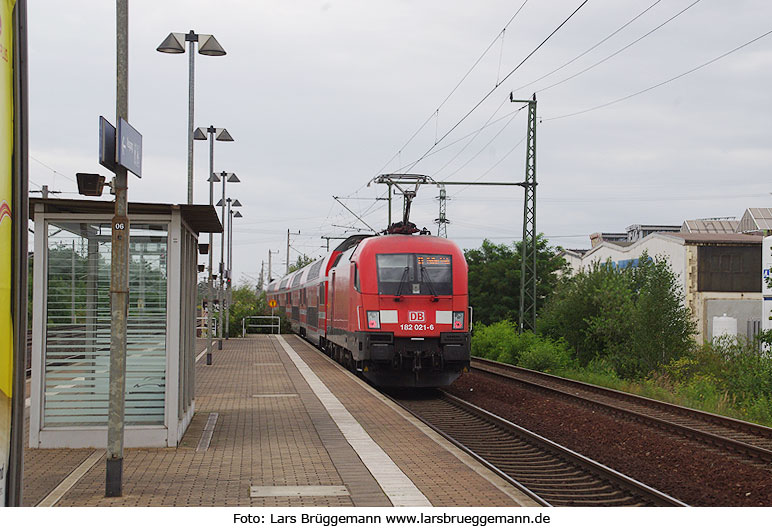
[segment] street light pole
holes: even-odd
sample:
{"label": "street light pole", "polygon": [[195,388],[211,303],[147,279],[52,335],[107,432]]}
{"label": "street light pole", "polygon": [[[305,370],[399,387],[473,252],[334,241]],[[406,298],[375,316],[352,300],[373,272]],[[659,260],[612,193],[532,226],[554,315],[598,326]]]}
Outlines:
{"label": "street light pole", "polygon": [[194,76],[195,64],[194,43],[198,40],[198,36],[191,30],[185,37],[187,42],[189,42],[189,84],[188,115],[187,140],[187,204],[193,204],[193,153],[194,149],[193,136],[194,108]]}
{"label": "street light pole", "polygon": [[227,227],[227,241],[228,251],[226,254],[226,267],[225,265],[227,279],[225,297],[226,302],[223,304],[225,309],[225,326],[224,331],[226,340],[229,340],[229,308],[230,300],[229,296],[230,292],[230,253],[231,248],[230,244],[231,238],[232,220],[233,222],[231,207],[232,201],[230,197],[227,200],[227,218],[228,222]]}
{"label": "street light pole", "polygon": [[203,55],[216,56],[222,56],[226,53],[214,36],[205,34],[198,34],[191,30],[186,34],[180,33],[170,33],[156,50],[164,53],[185,53],[185,42],[189,42],[189,88],[187,146],[187,204],[193,204],[193,148],[194,94],[194,43],[198,42],[198,52]]}
{"label": "street light pole", "polygon": [[[212,365],[213,337],[212,330],[214,326],[214,296],[212,271],[213,261],[213,234],[210,229],[209,238],[208,254],[207,307],[207,328],[206,365]],[[213,208],[213,201],[214,183],[213,179],[214,171],[214,134],[209,132],[210,146],[210,154],[209,175],[208,179],[209,183],[209,205]],[[208,132],[213,127],[209,126]]]}
{"label": "street light pole", "polygon": [[[219,270],[219,299],[218,324],[218,350],[222,350],[223,328],[224,294],[224,281],[223,277],[225,268],[224,259],[225,254],[226,234],[224,229],[221,239],[221,256]],[[236,183],[241,182],[234,173],[228,173],[223,171],[219,174],[222,181],[222,198],[217,205],[222,207],[222,212],[221,217],[224,228],[226,224],[225,210],[226,202],[225,195],[226,181]]]}
{"label": "street light pole", "polygon": [[[210,126],[206,129],[200,128],[196,129],[193,136],[195,140],[206,140],[208,134],[210,151],[209,162],[209,205],[214,207],[214,184],[217,180],[214,171],[214,141],[235,141],[226,129]],[[213,275],[212,271],[213,265],[213,235],[210,231],[209,236],[207,298],[207,332],[206,365],[212,365],[213,336],[214,320],[213,314],[214,296]]]}
{"label": "street light pole", "polygon": [[228,250],[226,254],[226,267],[227,275],[226,292],[225,296],[227,301],[227,308],[225,314],[226,321],[225,324],[225,338],[229,340],[229,309],[232,302],[232,255],[233,251],[232,247],[233,237],[233,218],[240,218],[243,216],[237,211],[235,212],[230,208],[241,207],[240,201],[227,198],[228,208],[228,236],[227,240],[228,244]]}

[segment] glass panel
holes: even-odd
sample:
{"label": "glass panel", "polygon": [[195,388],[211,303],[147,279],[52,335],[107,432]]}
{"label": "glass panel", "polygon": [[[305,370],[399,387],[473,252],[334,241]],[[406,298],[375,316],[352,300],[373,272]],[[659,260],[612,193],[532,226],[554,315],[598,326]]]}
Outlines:
{"label": "glass panel", "polygon": [[427,289],[429,294],[444,295],[448,295],[452,294],[452,276],[451,255],[441,255],[417,254],[418,275],[421,279],[422,285],[421,290],[424,295]]}
{"label": "glass panel", "polygon": [[452,260],[450,255],[420,254],[377,254],[376,259],[378,274],[378,284],[379,294],[395,295],[452,295]]}
{"label": "glass panel", "polygon": [[[111,232],[109,223],[50,222],[48,226],[47,271],[48,287],[44,377],[45,397],[44,426],[106,425],[109,380],[110,324],[110,293]],[[165,224],[137,224],[130,225],[130,276],[129,311],[127,325],[126,424],[164,424],[166,341],[167,228]]]}
{"label": "glass panel", "polygon": [[376,258],[378,278],[378,284],[379,294],[396,295],[398,291],[401,294],[407,294],[410,289],[410,283],[413,279],[413,271],[411,266],[412,254],[377,254]]}

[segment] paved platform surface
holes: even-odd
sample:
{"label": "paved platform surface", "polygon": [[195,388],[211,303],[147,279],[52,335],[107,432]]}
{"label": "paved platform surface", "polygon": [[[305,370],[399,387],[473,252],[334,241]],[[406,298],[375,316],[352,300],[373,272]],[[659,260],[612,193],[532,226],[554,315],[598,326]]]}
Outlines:
{"label": "paved platform surface", "polygon": [[214,350],[213,365],[207,366],[202,355],[196,367],[196,413],[178,448],[125,449],[123,497],[104,498],[104,449],[25,449],[24,505],[91,506],[369,506],[411,505],[440,506],[506,506],[533,505],[532,501],[481,466],[297,336],[260,336],[225,341],[223,351]]}

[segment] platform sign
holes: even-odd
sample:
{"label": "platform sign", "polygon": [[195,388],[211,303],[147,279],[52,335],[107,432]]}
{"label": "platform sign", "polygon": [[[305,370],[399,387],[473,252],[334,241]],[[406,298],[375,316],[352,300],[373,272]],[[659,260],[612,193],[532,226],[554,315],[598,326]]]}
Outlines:
{"label": "platform sign", "polygon": [[114,173],[116,169],[116,154],[115,150],[116,142],[116,130],[114,126],[102,116],[99,117],[99,163]]}
{"label": "platform sign", "polygon": [[116,149],[116,163],[141,178],[142,152],[142,135],[122,118],[120,118],[118,123]]}

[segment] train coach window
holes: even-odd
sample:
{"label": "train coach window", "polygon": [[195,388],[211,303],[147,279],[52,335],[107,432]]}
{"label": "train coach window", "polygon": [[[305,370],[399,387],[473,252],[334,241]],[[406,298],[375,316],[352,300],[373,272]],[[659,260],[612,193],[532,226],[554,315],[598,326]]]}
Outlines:
{"label": "train coach window", "polygon": [[452,260],[450,255],[424,254],[378,254],[376,258],[379,294],[392,295],[452,295]]}

